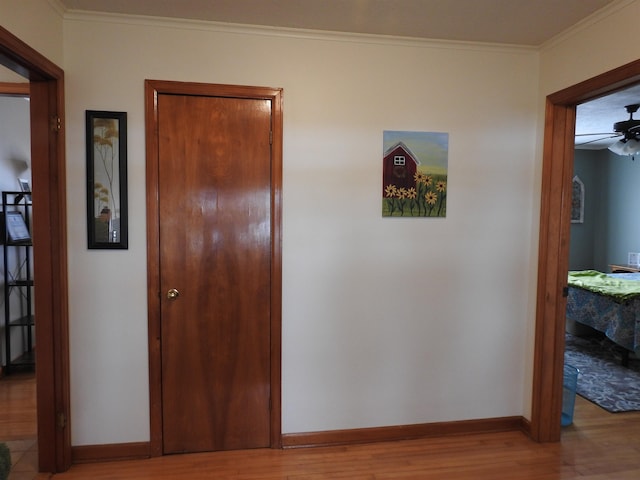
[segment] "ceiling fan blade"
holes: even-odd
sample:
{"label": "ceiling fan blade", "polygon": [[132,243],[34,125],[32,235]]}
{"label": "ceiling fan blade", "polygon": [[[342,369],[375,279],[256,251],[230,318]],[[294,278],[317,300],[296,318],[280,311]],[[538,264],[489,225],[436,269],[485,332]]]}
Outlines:
{"label": "ceiling fan blade", "polygon": [[605,135],[617,136],[621,135],[621,134],[614,132],[606,132],[602,133],[589,133],[579,134],[575,134],[576,138],[578,136],[607,136]]}
{"label": "ceiling fan blade", "polygon": [[606,140],[619,137],[619,135],[614,135],[608,137],[595,139],[580,143],[576,143],[575,146],[579,146],[586,145],[588,144]]}

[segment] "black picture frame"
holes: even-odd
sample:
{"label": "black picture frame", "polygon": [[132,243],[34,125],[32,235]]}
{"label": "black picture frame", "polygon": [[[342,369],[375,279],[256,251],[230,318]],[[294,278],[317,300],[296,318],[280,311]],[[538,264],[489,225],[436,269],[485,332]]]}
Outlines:
{"label": "black picture frame", "polygon": [[87,193],[87,232],[89,249],[128,249],[127,165],[127,112],[98,111],[86,110],[86,153]]}

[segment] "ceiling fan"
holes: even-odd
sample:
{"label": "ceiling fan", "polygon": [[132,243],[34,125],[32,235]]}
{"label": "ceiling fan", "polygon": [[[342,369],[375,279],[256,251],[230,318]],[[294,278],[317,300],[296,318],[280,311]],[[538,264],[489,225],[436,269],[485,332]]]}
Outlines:
{"label": "ceiling fan", "polygon": [[637,112],[640,108],[640,104],[632,104],[624,106],[628,114],[630,119],[614,123],[613,128],[613,132],[605,133],[578,134],[575,136],[598,136],[599,138],[581,143],[575,145],[582,145],[603,140],[602,136],[607,135],[605,139],[623,137],[619,140],[607,148],[618,155],[634,155],[640,153],[640,120],[633,118],[633,114]]}

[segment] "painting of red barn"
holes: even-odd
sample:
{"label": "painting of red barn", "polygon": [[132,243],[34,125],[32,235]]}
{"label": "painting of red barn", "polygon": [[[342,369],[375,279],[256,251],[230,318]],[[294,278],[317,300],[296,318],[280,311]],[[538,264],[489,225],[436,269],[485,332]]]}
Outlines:
{"label": "painting of red barn", "polygon": [[446,217],[447,180],[448,166],[448,133],[435,132],[383,131],[383,174],[382,197],[382,215],[386,217]]}

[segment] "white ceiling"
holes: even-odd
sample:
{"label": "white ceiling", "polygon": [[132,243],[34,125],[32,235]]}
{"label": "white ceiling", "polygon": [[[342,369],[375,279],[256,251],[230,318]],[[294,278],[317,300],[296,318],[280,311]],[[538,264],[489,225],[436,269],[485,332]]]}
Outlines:
{"label": "white ceiling", "polygon": [[615,0],[60,0],[68,9],[166,17],[255,25],[422,38],[538,46]]}
{"label": "white ceiling", "polygon": [[[370,34],[461,41],[499,43],[534,47],[540,45],[599,10],[619,0],[60,0],[69,12],[86,11],[177,18],[274,27],[294,28],[351,33]],[[613,123],[630,118],[624,107],[629,104],[640,103],[640,86],[577,106],[576,134],[613,132]],[[609,135],[576,137],[576,143],[592,142],[578,148],[600,149],[606,147],[617,140]],[[598,137],[604,140],[594,142]]]}

